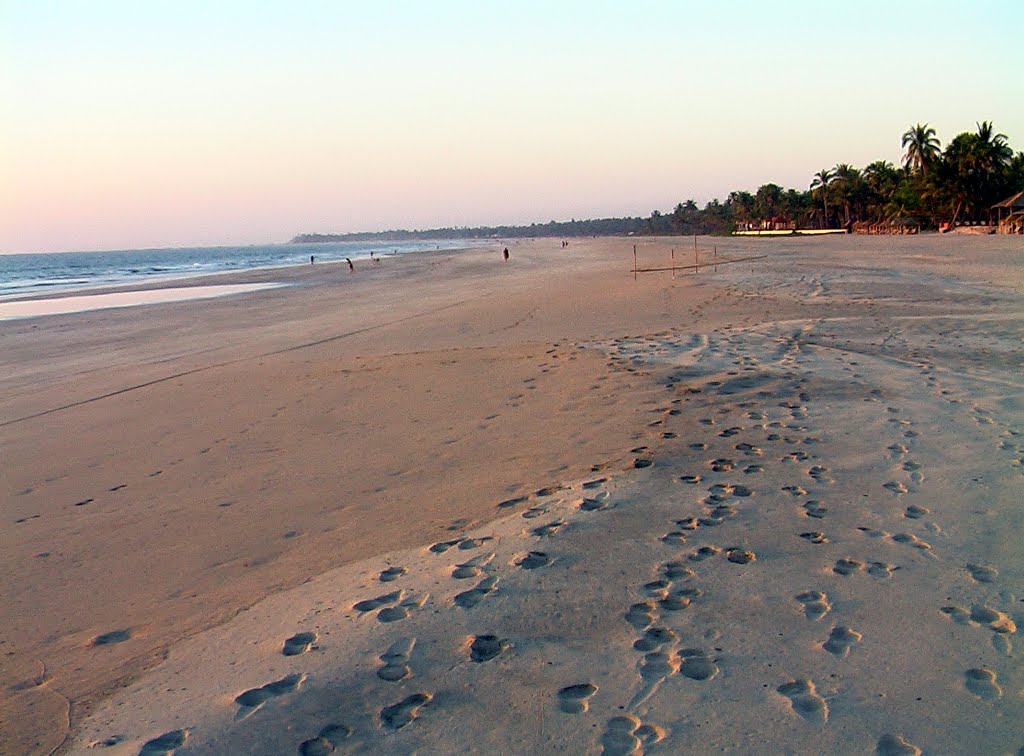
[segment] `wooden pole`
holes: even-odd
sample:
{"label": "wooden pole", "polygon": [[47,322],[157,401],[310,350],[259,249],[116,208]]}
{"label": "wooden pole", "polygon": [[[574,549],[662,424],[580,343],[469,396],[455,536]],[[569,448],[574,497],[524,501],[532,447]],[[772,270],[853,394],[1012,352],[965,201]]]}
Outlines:
{"label": "wooden pole", "polygon": [[672,248],[671,251],[671,260],[672,274],[672,278],[675,279],[675,269],[676,271],[674,260],[674,248]]}
{"label": "wooden pole", "polygon": [[713,248],[714,262],[714,267],[713,272],[717,273],[717,246],[716,244]]}
{"label": "wooden pole", "polygon": [[699,273],[699,259],[697,247],[697,238],[695,234],[694,239],[694,255],[695,263],[694,265],[695,269],[695,273]]}
{"label": "wooden pole", "polygon": [[637,248],[635,244],[633,245],[634,263],[634,270],[633,268],[634,276],[634,280],[638,279],[637,278]]}

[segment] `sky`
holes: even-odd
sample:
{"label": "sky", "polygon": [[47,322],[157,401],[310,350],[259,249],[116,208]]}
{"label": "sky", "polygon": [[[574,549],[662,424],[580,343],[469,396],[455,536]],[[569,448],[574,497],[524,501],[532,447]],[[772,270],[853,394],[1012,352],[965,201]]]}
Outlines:
{"label": "sky", "polygon": [[932,124],[942,143],[988,119],[1016,150],[1024,149],[1024,43],[1024,1],[845,2],[518,0],[501,1],[229,0],[0,0],[0,253],[283,242],[299,233],[501,224],[648,214],[693,197],[699,204],[769,182],[805,190],[815,172],[843,161],[859,167],[878,159],[901,161],[901,134],[917,121]]}

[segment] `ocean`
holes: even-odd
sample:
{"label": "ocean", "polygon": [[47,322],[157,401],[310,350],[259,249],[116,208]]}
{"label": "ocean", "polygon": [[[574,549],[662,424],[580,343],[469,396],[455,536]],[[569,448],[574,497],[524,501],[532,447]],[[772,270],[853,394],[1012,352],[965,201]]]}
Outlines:
{"label": "ocean", "polygon": [[82,290],[102,286],[132,284],[225,272],[308,264],[311,255],[321,262],[367,259],[371,252],[381,256],[470,247],[481,243],[464,240],[420,241],[396,242],[352,242],[151,249],[90,252],[0,254],[0,302],[26,296]]}

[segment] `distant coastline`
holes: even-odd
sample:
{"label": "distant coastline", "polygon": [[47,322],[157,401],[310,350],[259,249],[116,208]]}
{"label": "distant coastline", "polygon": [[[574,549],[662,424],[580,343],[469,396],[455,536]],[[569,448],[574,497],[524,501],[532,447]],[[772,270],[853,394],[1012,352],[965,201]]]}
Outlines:
{"label": "distant coastline", "polygon": [[612,236],[649,233],[648,220],[640,217],[624,217],[583,220],[551,221],[543,224],[437,228],[420,230],[391,230],[376,232],[360,232],[333,234],[315,233],[298,234],[289,241],[293,244],[328,243],[333,242],[397,241],[462,239],[513,238],[548,237]]}

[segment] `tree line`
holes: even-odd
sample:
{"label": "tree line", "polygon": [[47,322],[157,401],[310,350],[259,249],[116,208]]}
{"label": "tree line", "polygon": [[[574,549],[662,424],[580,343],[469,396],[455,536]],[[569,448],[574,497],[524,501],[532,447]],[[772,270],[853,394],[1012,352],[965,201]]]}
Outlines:
{"label": "tree line", "polygon": [[814,173],[807,190],[786,189],[774,183],[764,184],[755,191],[733,191],[725,201],[713,200],[700,209],[692,199],[679,204],[669,213],[653,212],[648,221],[650,233],[711,233],[733,231],[737,226],[771,223],[808,228],[844,228],[859,222],[910,222],[925,228],[987,220],[992,205],[1024,189],[1024,152],[1012,152],[1005,134],[997,133],[990,121],[978,122],[976,131],[957,134],[944,149],[928,123],[912,125],[902,136],[903,160],[900,167],[881,159],[860,169],[844,162]]}
{"label": "tree line", "polygon": [[732,191],[725,200],[713,199],[700,208],[692,199],[677,204],[671,212],[653,211],[649,217],[629,217],[549,222],[545,224],[463,227],[342,234],[300,234],[292,242],[348,241],[553,236],[565,237],[638,234],[715,234],[766,224],[804,228],[848,228],[859,222],[882,222],[911,223],[925,229],[987,220],[990,206],[1024,189],[1024,152],[1012,150],[1005,134],[997,133],[991,121],[981,121],[974,132],[959,133],[944,148],[929,123],[916,123],[902,135],[903,160],[899,167],[883,159],[858,168],[844,162],[816,172],[806,190],[786,189],[774,183],[764,184],[755,191]]}

